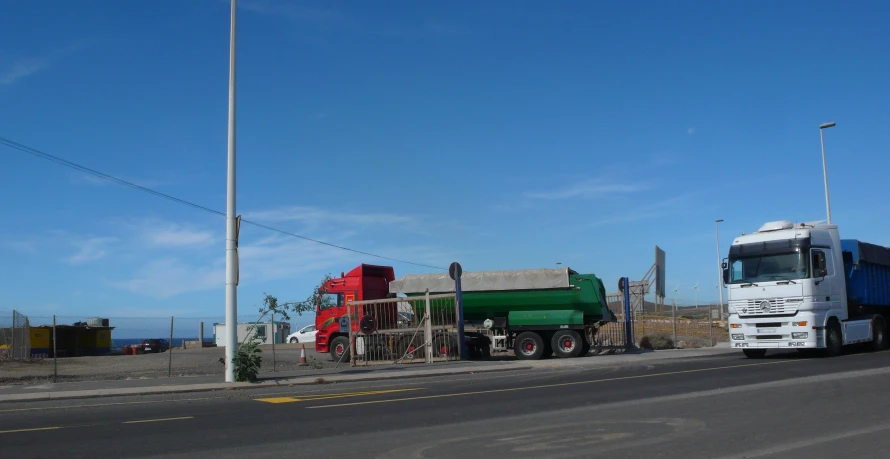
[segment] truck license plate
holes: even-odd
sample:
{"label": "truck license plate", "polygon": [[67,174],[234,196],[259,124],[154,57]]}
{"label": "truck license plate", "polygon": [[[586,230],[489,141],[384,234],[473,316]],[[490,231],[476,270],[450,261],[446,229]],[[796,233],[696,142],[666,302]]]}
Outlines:
{"label": "truck license plate", "polygon": [[775,333],[777,329],[773,328],[758,328],[757,331],[757,333]]}

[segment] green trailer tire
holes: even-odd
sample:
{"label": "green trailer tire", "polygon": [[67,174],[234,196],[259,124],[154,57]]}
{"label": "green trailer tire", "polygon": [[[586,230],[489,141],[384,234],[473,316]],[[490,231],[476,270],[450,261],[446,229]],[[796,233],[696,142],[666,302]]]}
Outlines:
{"label": "green trailer tire", "polygon": [[544,342],[540,335],[534,332],[528,331],[519,334],[514,342],[514,351],[518,360],[538,360],[542,358],[545,348]]}
{"label": "green trailer tire", "polygon": [[551,346],[555,355],[560,358],[571,358],[578,357],[581,353],[583,348],[582,339],[579,333],[573,330],[561,330],[553,334],[551,342]]}

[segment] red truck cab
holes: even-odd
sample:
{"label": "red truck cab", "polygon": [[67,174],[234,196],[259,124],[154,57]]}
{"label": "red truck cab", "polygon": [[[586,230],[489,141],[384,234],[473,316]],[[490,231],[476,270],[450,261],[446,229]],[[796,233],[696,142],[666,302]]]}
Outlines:
{"label": "red truck cab", "polygon": [[[322,290],[329,299],[330,306],[321,307],[321,302],[316,303],[316,315],[315,322],[317,331],[315,344],[317,353],[329,353],[335,361],[340,361],[349,349],[349,335],[348,330],[341,330],[340,318],[348,315],[346,304],[350,302],[383,299],[391,297],[389,293],[389,283],[395,280],[393,267],[362,264],[338,278],[331,279],[322,286]],[[354,321],[350,321],[354,329],[359,325]]]}

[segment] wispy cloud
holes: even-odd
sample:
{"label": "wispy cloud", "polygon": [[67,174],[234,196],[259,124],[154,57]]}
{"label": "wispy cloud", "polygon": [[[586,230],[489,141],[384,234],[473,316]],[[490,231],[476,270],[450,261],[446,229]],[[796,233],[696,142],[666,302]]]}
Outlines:
{"label": "wispy cloud", "polygon": [[589,224],[594,227],[606,225],[658,218],[668,216],[680,208],[688,206],[691,195],[685,194],[676,196],[647,204],[632,206],[630,210],[600,217]]}
{"label": "wispy cloud", "polygon": [[0,85],[10,85],[22,79],[42,71],[50,66],[50,60],[47,58],[22,58],[15,61],[0,73]]}
{"label": "wispy cloud", "polygon": [[164,227],[152,228],[146,230],[146,236],[150,243],[159,247],[175,247],[179,248],[184,247],[205,247],[210,245],[215,241],[214,234],[209,231],[195,229],[174,224],[170,224]]}
{"label": "wispy cloud", "polygon": [[73,265],[78,265],[104,258],[108,253],[107,246],[111,243],[117,242],[119,239],[112,237],[94,237],[78,243],[76,243],[80,248],[75,254],[67,258],[66,262]]}
{"label": "wispy cloud", "polygon": [[645,186],[633,183],[619,183],[611,182],[601,179],[594,179],[564,186],[550,191],[528,192],[524,193],[525,197],[533,199],[542,199],[555,200],[575,198],[595,198],[607,195],[624,194],[637,192],[645,190]]}
{"label": "wispy cloud", "polygon": [[12,239],[8,239],[3,236],[0,240],[0,247],[22,253],[29,254],[37,253],[37,244],[34,240]]}
{"label": "wispy cloud", "polygon": [[54,51],[41,56],[20,57],[14,58],[10,61],[5,63],[0,62],[0,85],[11,85],[23,79],[38,73],[49,68],[57,60],[71,53],[81,49],[87,45],[84,43],[76,43],[57,49]]}
{"label": "wispy cloud", "polygon": [[354,213],[347,211],[333,211],[305,206],[290,206],[281,208],[244,213],[244,218],[262,222],[299,222],[305,225],[317,226],[350,224],[355,225],[402,225],[414,223],[416,219],[410,216],[386,213]]}
{"label": "wispy cloud", "polygon": [[[367,260],[361,255],[321,245],[282,236],[272,236],[239,248],[240,286],[247,287],[253,283],[292,279],[307,274],[316,274],[320,277],[325,273],[341,270]],[[112,286],[151,298],[166,299],[187,293],[205,291],[222,288],[225,277],[225,269],[221,261],[216,261],[168,256],[153,260],[140,267],[130,279],[112,282]],[[408,258],[423,262],[443,264],[442,260],[454,259],[454,255],[427,246],[380,247],[382,252],[395,258]]]}
{"label": "wispy cloud", "polygon": [[[76,172],[71,176],[70,183],[73,185],[84,185],[100,187],[105,186],[121,186],[121,185],[106,179],[93,175],[85,173]],[[143,179],[117,176],[119,178],[142,187],[151,188],[156,188],[168,185],[171,183],[158,180],[148,179]]]}
{"label": "wispy cloud", "polygon": [[167,257],[154,260],[146,264],[137,271],[132,279],[124,281],[112,282],[113,286],[127,290],[137,294],[155,298],[164,299],[188,292],[208,290],[221,287],[225,279],[225,272],[224,267],[195,265],[174,257]]}
{"label": "wispy cloud", "polygon": [[671,155],[667,154],[656,154],[651,156],[648,161],[644,163],[643,167],[648,168],[656,168],[668,166],[673,165],[680,163],[679,157],[675,154]]}

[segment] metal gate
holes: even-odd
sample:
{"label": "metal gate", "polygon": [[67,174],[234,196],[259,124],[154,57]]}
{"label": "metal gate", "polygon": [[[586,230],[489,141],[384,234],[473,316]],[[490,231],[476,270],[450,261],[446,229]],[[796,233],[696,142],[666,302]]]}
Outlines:
{"label": "metal gate", "polygon": [[461,360],[457,325],[458,319],[454,293],[433,295],[427,293],[422,296],[407,297],[351,302],[347,304],[350,335],[350,360],[352,366],[376,364],[414,363],[428,363],[455,360]]}
{"label": "metal gate", "polygon": [[606,351],[623,350],[633,347],[635,343],[634,316],[632,312],[626,306],[625,295],[620,293],[607,295],[607,306],[615,314],[617,322],[608,322],[598,327],[592,337],[591,347],[594,353],[598,353]]}

